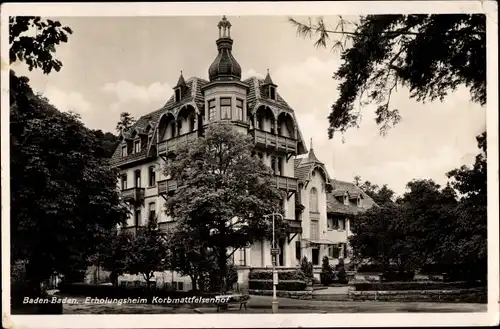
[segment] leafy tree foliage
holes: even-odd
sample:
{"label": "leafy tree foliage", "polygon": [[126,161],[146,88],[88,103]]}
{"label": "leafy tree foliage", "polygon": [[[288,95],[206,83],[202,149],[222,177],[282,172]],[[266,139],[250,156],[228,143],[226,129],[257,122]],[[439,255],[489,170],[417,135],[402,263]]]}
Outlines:
{"label": "leafy tree foliage", "polygon": [[269,237],[270,229],[270,221],[263,216],[279,210],[284,195],[275,187],[271,172],[257,157],[252,156],[253,143],[250,137],[237,131],[228,123],[214,123],[205,130],[203,137],[178,151],[166,169],[166,174],[176,181],[178,187],[175,194],[168,198],[166,204],[167,212],[180,223],[181,227],[188,227],[196,231],[196,236],[215,252],[219,269],[220,289],[225,290],[224,279],[227,273],[228,249],[235,250],[249,245],[258,239]]}
{"label": "leafy tree foliage", "polygon": [[120,115],[120,119],[116,127],[117,132],[120,133],[123,131],[127,131],[136,121],[131,115],[129,112],[122,112]]}
{"label": "leafy tree foliage", "polygon": [[476,161],[472,167],[463,166],[449,172],[450,182],[443,188],[431,180],[413,180],[407,184],[407,192],[395,202],[387,202],[382,204],[356,216],[351,225],[353,236],[349,238],[355,257],[359,260],[368,260],[382,265],[385,270],[390,264],[395,265],[402,271],[423,269],[428,265],[439,265],[441,272],[446,272],[453,278],[463,280],[485,280],[487,271],[487,206],[486,183],[486,134],[481,134],[477,139],[482,152],[476,157]]}
{"label": "leafy tree foliage", "polygon": [[93,130],[93,131],[96,136],[101,142],[100,152],[100,156],[106,158],[111,158],[119,142],[117,136],[109,132],[103,132],[100,130]]}
{"label": "leafy tree foliage", "polygon": [[[55,47],[60,44],[68,42],[68,35],[72,34],[71,28],[67,26],[63,26],[59,21],[47,20],[31,16],[13,16],[9,18],[9,48],[10,62],[21,61],[27,64],[30,71],[34,69],[41,69],[44,74],[49,74],[52,70],[59,71],[62,67],[62,62],[55,58]],[[30,35],[30,30],[36,34],[35,36]]]}
{"label": "leafy tree foliage", "polygon": [[85,127],[73,113],[60,113],[43,98],[35,95],[29,86],[27,78],[18,78],[11,70],[10,83],[11,184],[11,238],[12,260],[28,260],[27,274],[34,283],[43,281],[55,272],[62,274],[68,274],[85,267],[89,256],[96,252],[97,242],[101,241],[107,232],[126,219],[128,211],[121,202],[116,187],[117,173],[107,166],[107,159],[102,158],[99,152],[100,142],[94,133]]}
{"label": "leafy tree foliage", "polygon": [[[40,283],[55,273],[62,274],[68,279],[82,274],[90,259],[99,251],[98,247],[116,225],[125,221],[128,211],[121,202],[116,187],[116,171],[110,169],[100,149],[102,145],[95,133],[84,127],[75,113],[61,113],[44,98],[33,92],[26,77],[18,77],[10,70],[10,87],[11,223],[11,264],[22,262],[25,266],[26,284],[32,286],[34,294],[40,293]],[[39,17],[9,17],[10,37],[10,58],[11,64],[17,60],[25,62],[30,70],[39,69],[45,74],[62,69],[62,63],[55,58],[55,46],[66,42],[71,29],[51,20],[43,20]],[[36,30],[36,36],[30,35],[29,29]]]}
{"label": "leafy tree foliage", "polygon": [[170,255],[168,247],[166,242],[165,235],[158,227],[156,218],[150,218],[146,226],[142,227],[139,227],[135,235],[129,241],[130,245],[128,248],[129,251],[126,263],[126,272],[132,274],[141,274],[147,283],[148,287],[150,286],[151,280],[154,276],[154,272],[162,271],[167,269]]}
{"label": "leafy tree foliage", "polygon": [[395,192],[392,190],[385,184],[381,187],[368,181],[361,183],[361,176],[356,176],[355,178],[357,185],[379,205],[387,203],[393,203],[395,196]]}
{"label": "leafy tree foliage", "polygon": [[102,251],[100,254],[100,261],[104,269],[111,272],[110,277],[112,283],[116,286],[118,285],[118,277],[124,274],[127,270],[128,258],[131,251],[131,241],[133,240],[133,236],[126,231],[122,231],[118,233],[114,231],[109,231],[109,235],[102,245]]}
{"label": "leafy tree foliage", "polygon": [[350,128],[358,126],[361,114],[355,107],[358,100],[363,104],[374,103],[378,104],[376,111],[376,122],[380,125],[382,134],[402,119],[398,110],[390,108],[391,93],[399,86],[407,87],[410,91],[411,97],[420,102],[437,99],[442,100],[459,86],[464,85],[470,90],[471,100],[482,105],[486,104],[486,16],[482,14],[437,14],[433,15],[370,15],[363,17],[357,22],[348,22],[341,17],[337,26],[331,30],[320,17],[314,24],[310,18],[309,23],[302,23],[290,18],[290,22],[296,27],[299,35],[305,37],[317,36],[316,47],[326,47],[331,36],[339,36],[333,42],[332,49],[340,49],[343,63],[334,74],[334,78],[340,81],[338,98],[332,106],[328,119],[330,124],[328,134],[331,139],[336,131],[342,133]]}
{"label": "leafy tree foliage", "polygon": [[[197,284],[200,280],[204,280],[204,276],[214,270],[216,266],[216,258],[212,249],[208,247],[197,232],[195,228],[190,227],[184,223],[167,233],[167,239],[169,243],[174,249],[173,257],[171,261],[171,269],[176,271],[184,276],[189,276],[192,281],[192,289],[197,291]],[[205,288],[202,282],[203,290]]]}

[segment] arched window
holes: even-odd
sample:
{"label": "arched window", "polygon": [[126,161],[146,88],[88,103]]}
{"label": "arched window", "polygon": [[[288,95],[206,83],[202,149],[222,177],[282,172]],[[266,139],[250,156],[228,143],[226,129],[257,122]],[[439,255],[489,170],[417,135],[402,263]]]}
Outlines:
{"label": "arched window", "polygon": [[318,198],[317,189],[313,187],[310,192],[309,199],[309,206],[310,212],[319,212],[318,202]]}

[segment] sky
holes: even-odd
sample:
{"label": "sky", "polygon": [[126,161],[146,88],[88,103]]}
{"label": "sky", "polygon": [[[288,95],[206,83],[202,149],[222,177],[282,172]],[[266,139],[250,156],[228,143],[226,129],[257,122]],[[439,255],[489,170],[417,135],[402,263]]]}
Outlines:
{"label": "sky", "polygon": [[[232,25],[233,54],[241,66],[244,78],[252,76],[263,77],[268,68],[279,93],[294,110],[304,139],[308,147],[312,138],[315,154],[326,166],[331,177],[352,182],[355,175],[378,185],[386,184],[398,194],[404,193],[406,184],[413,179],[432,179],[443,186],[447,181],[445,173],[462,165],[471,165],[478,151],[475,136],[486,130],[486,108],[470,102],[468,90],[460,88],[441,102],[417,103],[403,87],[392,95],[391,107],[400,109],[402,121],[382,137],[374,120],[374,104],[361,108],[363,116],[360,127],[351,129],[341,138],[328,139],[328,114],[338,95],[338,82],[331,77],[341,63],[340,55],[329,50],[316,48],[312,40],[299,38],[286,17],[264,16],[227,16]],[[176,17],[54,17],[74,31],[67,44],[58,45],[57,56],[63,63],[62,71],[44,75],[38,71],[29,72],[21,62],[13,65],[16,74],[29,76],[33,90],[43,94],[58,110],[78,112],[88,127],[113,132],[121,112],[127,111],[137,118],[160,108],[171,96],[181,70],[187,80],[191,75],[207,79],[209,66],[217,55],[215,41],[218,36],[217,24],[221,17],[214,16]],[[335,17],[324,17],[326,22],[335,23]],[[305,22],[306,17],[294,17]]]}

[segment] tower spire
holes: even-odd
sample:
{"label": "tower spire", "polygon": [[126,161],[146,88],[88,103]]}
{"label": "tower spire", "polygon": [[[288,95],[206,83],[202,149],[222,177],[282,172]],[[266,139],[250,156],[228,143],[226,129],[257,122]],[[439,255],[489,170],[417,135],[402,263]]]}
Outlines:
{"label": "tower spire", "polygon": [[315,155],[313,147],[313,140],[311,137],[310,142],[310,148],[308,156],[308,162],[314,162],[321,163],[317,158]]}
{"label": "tower spire", "polygon": [[216,58],[209,68],[209,77],[210,81],[219,80],[241,80],[241,67],[233,56],[232,53],[232,47],[233,41],[230,34],[231,24],[224,14],[217,26],[219,31],[219,37],[216,41],[218,52],[218,54]]}

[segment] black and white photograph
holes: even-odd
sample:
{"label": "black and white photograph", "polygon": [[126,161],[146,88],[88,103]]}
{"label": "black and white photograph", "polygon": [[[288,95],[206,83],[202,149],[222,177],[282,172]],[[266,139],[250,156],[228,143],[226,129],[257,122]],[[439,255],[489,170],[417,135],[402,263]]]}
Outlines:
{"label": "black and white photograph", "polygon": [[4,327],[58,328],[326,326],[499,325],[498,214],[498,38],[497,3],[493,1],[348,1],[344,2],[279,2],[2,4],[2,122],[2,310]]}

